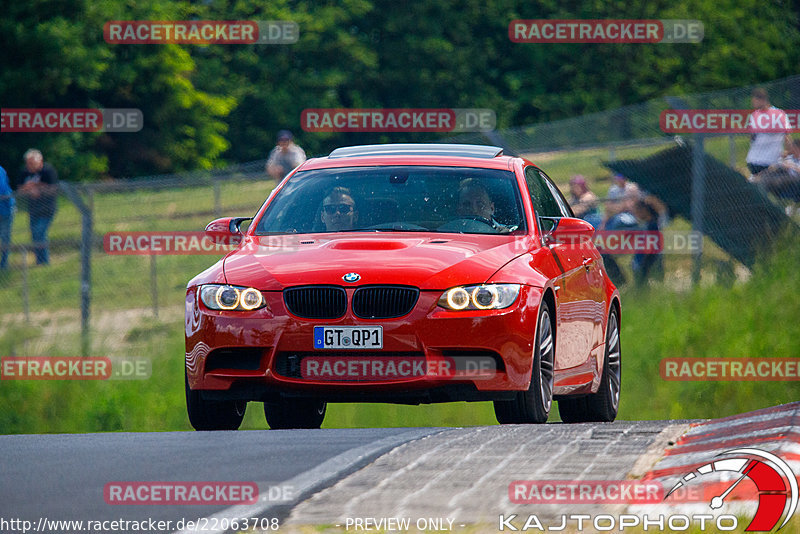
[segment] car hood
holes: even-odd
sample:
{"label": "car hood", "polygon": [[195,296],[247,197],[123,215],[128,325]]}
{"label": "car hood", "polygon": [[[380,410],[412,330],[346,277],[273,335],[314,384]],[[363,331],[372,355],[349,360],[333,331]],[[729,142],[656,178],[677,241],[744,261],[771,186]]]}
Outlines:
{"label": "car hood", "polygon": [[418,235],[407,233],[381,233],[366,235],[358,232],[334,235],[328,234],[316,234],[265,236],[247,236],[238,250],[229,254],[224,260],[224,273],[227,283],[255,287],[262,290],[280,290],[290,286],[312,284],[346,285],[342,275],[353,272],[361,276],[354,286],[373,284],[399,284],[416,286],[422,289],[446,289],[455,285],[484,282],[501,267],[516,257],[527,252],[530,239],[526,236],[455,234]]}

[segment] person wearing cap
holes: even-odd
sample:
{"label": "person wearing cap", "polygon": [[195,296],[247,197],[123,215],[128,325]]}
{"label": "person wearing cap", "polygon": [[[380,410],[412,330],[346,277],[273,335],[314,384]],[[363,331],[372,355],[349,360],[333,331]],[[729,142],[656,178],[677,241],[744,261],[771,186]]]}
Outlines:
{"label": "person wearing cap", "polygon": [[583,219],[597,227],[602,222],[602,218],[599,213],[598,208],[598,197],[589,188],[585,178],[581,175],[574,175],[570,180],[569,184],[571,196],[569,202],[575,216],[579,218]]}
{"label": "person wearing cap", "polygon": [[281,180],[291,171],[306,160],[306,155],[302,148],[297,145],[293,142],[293,134],[288,130],[282,130],[278,133],[277,140],[277,146],[270,152],[266,166],[267,175],[277,180]]}

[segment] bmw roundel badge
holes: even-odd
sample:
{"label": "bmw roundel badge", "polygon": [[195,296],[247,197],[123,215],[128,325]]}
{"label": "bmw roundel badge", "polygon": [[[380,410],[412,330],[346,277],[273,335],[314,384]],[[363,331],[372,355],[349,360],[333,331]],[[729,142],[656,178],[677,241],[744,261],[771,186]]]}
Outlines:
{"label": "bmw roundel badge", "polygon": [[356,282],[361,279],[361,277],[358,273],[352,272],[351,272],[346,274],[342,277],[345,282],[352,283]]}

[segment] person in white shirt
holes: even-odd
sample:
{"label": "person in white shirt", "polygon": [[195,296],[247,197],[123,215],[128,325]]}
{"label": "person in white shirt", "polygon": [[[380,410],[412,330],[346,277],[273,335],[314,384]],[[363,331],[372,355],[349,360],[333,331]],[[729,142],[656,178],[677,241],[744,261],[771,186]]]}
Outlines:
{"label": "person in white shirt", "polygon": [[756,175],[779,161],[784,151],[784,141],[788,140],[790,129],[788,118],[782,110],[770,105],[768,94],[764,88],[755,88],[751,94],[751,103],[754,109],[749,118],[749,128],[751,132],[751,144],[746,159],[747,166],[752,176]]}

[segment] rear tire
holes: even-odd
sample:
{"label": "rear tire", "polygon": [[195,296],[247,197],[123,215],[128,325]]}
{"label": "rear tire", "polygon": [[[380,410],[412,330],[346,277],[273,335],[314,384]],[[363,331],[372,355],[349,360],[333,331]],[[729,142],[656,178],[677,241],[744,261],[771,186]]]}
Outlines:
{"label": "rear tire", "polygon": [[264,403],[265,418],[270,428],[275,430],[282,429],[316,429],[320,428],[325,416],[327,403],[313,399],[285,399],[275,403]]}
{"label": "rear tire", "polygon": [[547,421],[552,404],[554,373],[555,333],[548,305],[544,300],[540,306],[536,332],[533,362],[530,384],[528,390],[516,393],[514,400],[508,401],[494,401],[494,408],[497,420],[501,424],[541,424]]}
{"label": "rear tire", "polygon": [[597,393],[574,399],[564,399],[559,401],[559,411],[562,421],[566,423],[595,422],[611,422],[615,420],[618,412],[620,395],[621,379],[621,367],[619,324],[617,311],[612,307],[608,322],[603,373]]}
{"label": "rear tire", "polygon": [[247,401],[208,401],[203,399],[200,391],[190,390],[188,383],[188,378],[185,374],[185,392],[188,416],[190,423],[196,431],[236,430],[240,427],[246,410]]}

